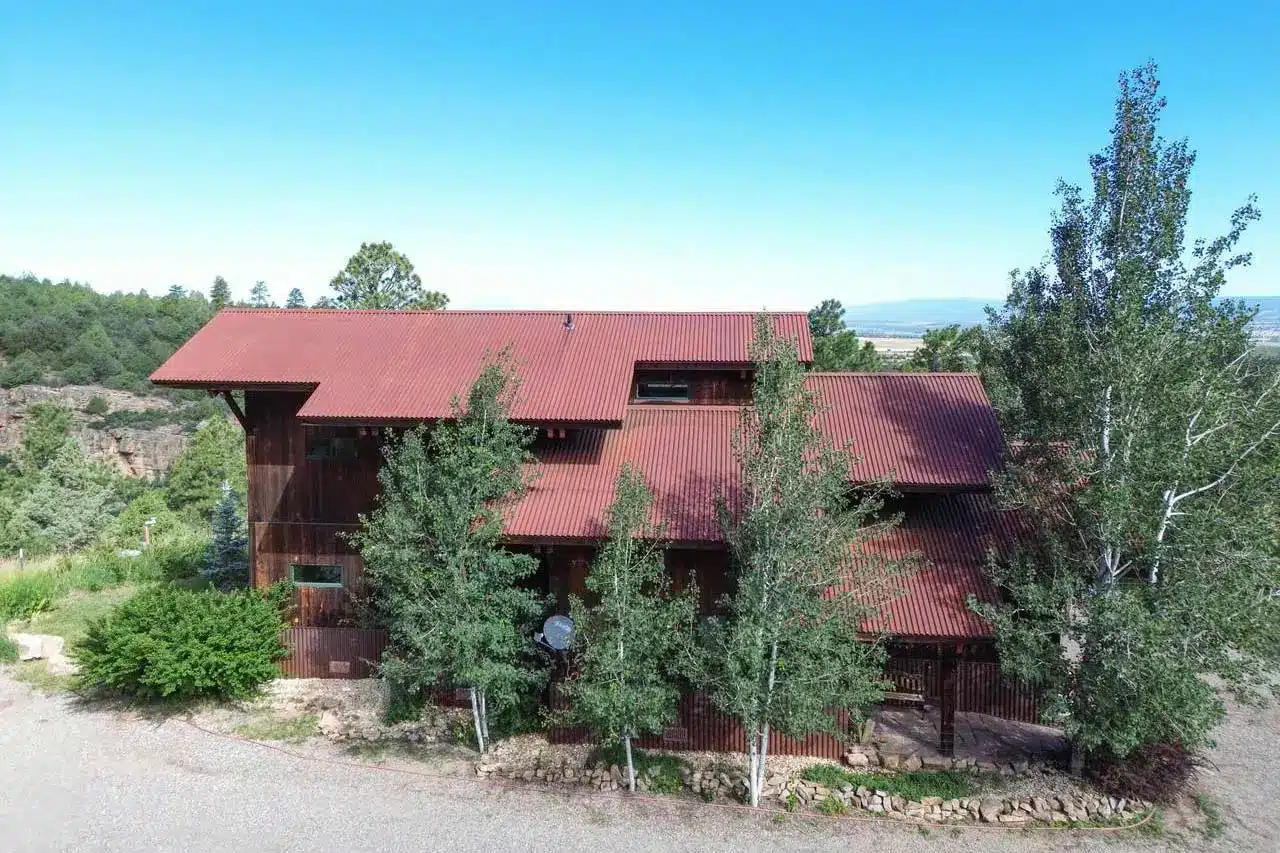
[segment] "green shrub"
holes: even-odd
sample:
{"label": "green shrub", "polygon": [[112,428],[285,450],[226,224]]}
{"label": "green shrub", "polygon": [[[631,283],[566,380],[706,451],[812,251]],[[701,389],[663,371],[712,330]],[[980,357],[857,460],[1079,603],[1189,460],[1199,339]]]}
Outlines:
{"label": "green shrub", "polygon": [[[640,749],[633,748],[632,755],[637,779],[646,779],[651,793],[666,794],[676,794],[683,790],[684,763],[675,756],[654,754]],[[626,760],[624,747],[620,743],[599,747],[592,752],[588,763],[602,762],[608,765],[618,764],[625,774]]]}
{"label": "green shrub", "polygon": [[276,662],[289,653],[279,640],[284,623],[278,604],[253,590],[227,594],[214,591],[188,591],[166,585],[144,591],[89,627],[85,640],[71,650],[83,684],[107,688],[145,699],[169,698],[183,700],[207,696],[233,698],[247,697],[276,675]]}
{"label": "green shrub", "polygon": [[103,415],[108,411],[109,405],[105,398],[99,395],[93,395],[84,407],[84,412],[91,415]]}
{"label": "green shrub", "polygon": [[847,813],[847,806],[839,799],[833,796],[829,796],[822,800],[817,807],[819,812],[829,816],[838,816]]}
{"label": "green shrub", "polygon": [[972,796],[976,791],[971,779],[950,771],[935,772],[913,771],[894,774],[872,773],[853,773],[829,764],[816,764],[808,767],[801,774],[804,779],[834,789],[846,784],[884,791],[901,796],[905,799],[919,801],[922,797],[933,796],[951,799]]}
{"label": "green shrub", "polygon": [[0,631],[0,663],[11,663],[17,661],[18,657],[18,649],[14,643],[7,635]]}
{"label": "green shrub", "polygon": [[68,586],[65,573],[55,570],[16,574],[0,579],[0,623],[16,619],[25,619],[36,613],[50,610],[57,599],[66,592]]}

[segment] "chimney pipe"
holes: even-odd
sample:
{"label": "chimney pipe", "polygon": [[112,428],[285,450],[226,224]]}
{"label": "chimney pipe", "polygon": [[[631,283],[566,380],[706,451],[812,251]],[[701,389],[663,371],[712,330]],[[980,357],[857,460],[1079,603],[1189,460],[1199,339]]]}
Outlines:
{"label": "chimney pipe", "polygon": [[575,327],[573,319],[573,315],[570,313],[565,315],[564,326],[564,331],[573,331]]}

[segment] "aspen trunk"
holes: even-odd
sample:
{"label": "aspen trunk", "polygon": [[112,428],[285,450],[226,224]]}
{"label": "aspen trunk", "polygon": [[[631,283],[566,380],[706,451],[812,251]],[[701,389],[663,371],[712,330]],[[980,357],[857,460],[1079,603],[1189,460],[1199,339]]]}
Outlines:
{"label": "aspen trunk", "polygon": [[634,793],[636,787],[635,772],[632,752],[631,737],[630,733],[623,736],[623,742],[625,751],[628,775],[628,790]]}
{"label": "aspen trunk", "polygon": [[469,692],[478,749],[482,754],[485,752],[485,741],[481,721],[481,711],[478,702],[476,689],[472,687]]}

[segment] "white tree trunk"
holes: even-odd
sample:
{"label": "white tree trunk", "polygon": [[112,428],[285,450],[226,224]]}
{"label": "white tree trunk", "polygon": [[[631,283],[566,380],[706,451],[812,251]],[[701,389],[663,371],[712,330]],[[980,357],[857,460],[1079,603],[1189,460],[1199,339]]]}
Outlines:
{"label": "white tree trunk", "polygon": [[757,777],[754,781],[753,806],[759,806],[764,784],[766,773],[768,745],[771,727],[767,722],[762,729],[761,740],[758,752],[759,756],[757,771]]}
{"label": "white tree trunk", "polygon": [[748,732],[749,748],[749,757],[748,780],[750,802],[751,806],[758,806],[759,802],[758,792],[755,787],[755,781],[757,777],[758,757],[759,729],[754,727]]}
{"label": "white tree trunk", "polygon": [[632,752],[631,737],[630,733],[623,736],[623,741],[626,757],[628,776],[628,790],[634,793],[636,788],[635,772]]}
{"label": "white tree trunk", "polygon": [[469,689],[469,693],[477,742],[478,750],[483,754],[485,750],[485,741],[481,721],[481,711],[477,699],[477,690],[473,687]]}
{"label": "white tree trunk", "polygon": [[487,692],[483,689],[479,689],[478,694],[480,713],[480,723],[485,743],[488,745],[491,740],[488,726],[487,709]]}

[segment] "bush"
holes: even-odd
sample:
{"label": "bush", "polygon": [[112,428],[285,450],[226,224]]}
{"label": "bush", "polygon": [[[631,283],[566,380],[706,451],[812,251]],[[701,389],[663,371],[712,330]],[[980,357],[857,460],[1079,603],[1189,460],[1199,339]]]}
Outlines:
{"label": "bush", "polygon": [[1105,792],[1112,796],[1141,799],[1158,803],[1170,803],[1186,789],[1198,764],[1196,757],[1181,744],[1151,744],[1139,748],[1125,758],[1091,757],[1087,764],[1089,774]]}
{"label": "bush", "polygon": [[[637,779],[646,779],[651,793],[666,794],[677,794],[683,790],[684,763],[675,756],[654,754],[633,747],[632,756]],[[624,747],[619,743],[604,747],[599,747],[592,752],[588,763],[597,763],[602,762],[608,765],[615,764],[622,768],[625,777],[626,760]]]}
{"label": "bush", "polygon": [[89,399],[84,408],[84,412],[91,415],[103,415],[108,411],[109,405],[105,398],[99,395],[95,395]]}
{"label": "bush", "polygon": [[17,647],[11,639],[4,633],[0,631],[0,663],[9,663],[16,662],[18,658],[18,651]]}
{"label": "bush", "polygon": [[40,571],[13,575],[0,580],[0,626],[9,620],[26,619],[34,614],[51,609],[55,601],[67,591],[67,580],[63,572]]}
{"label": "bush", "polygon": [[111,689],[143,699],[168,699],[187,700],[200,697],[245,698],[276,675],[276,662],[289,653],[279,640],[285,624],[277,602],[253,590],[227,594],[211,590],[193,591],[165,586],[146,590],[89,627],[85,640],[71,650],[83,684]]}

